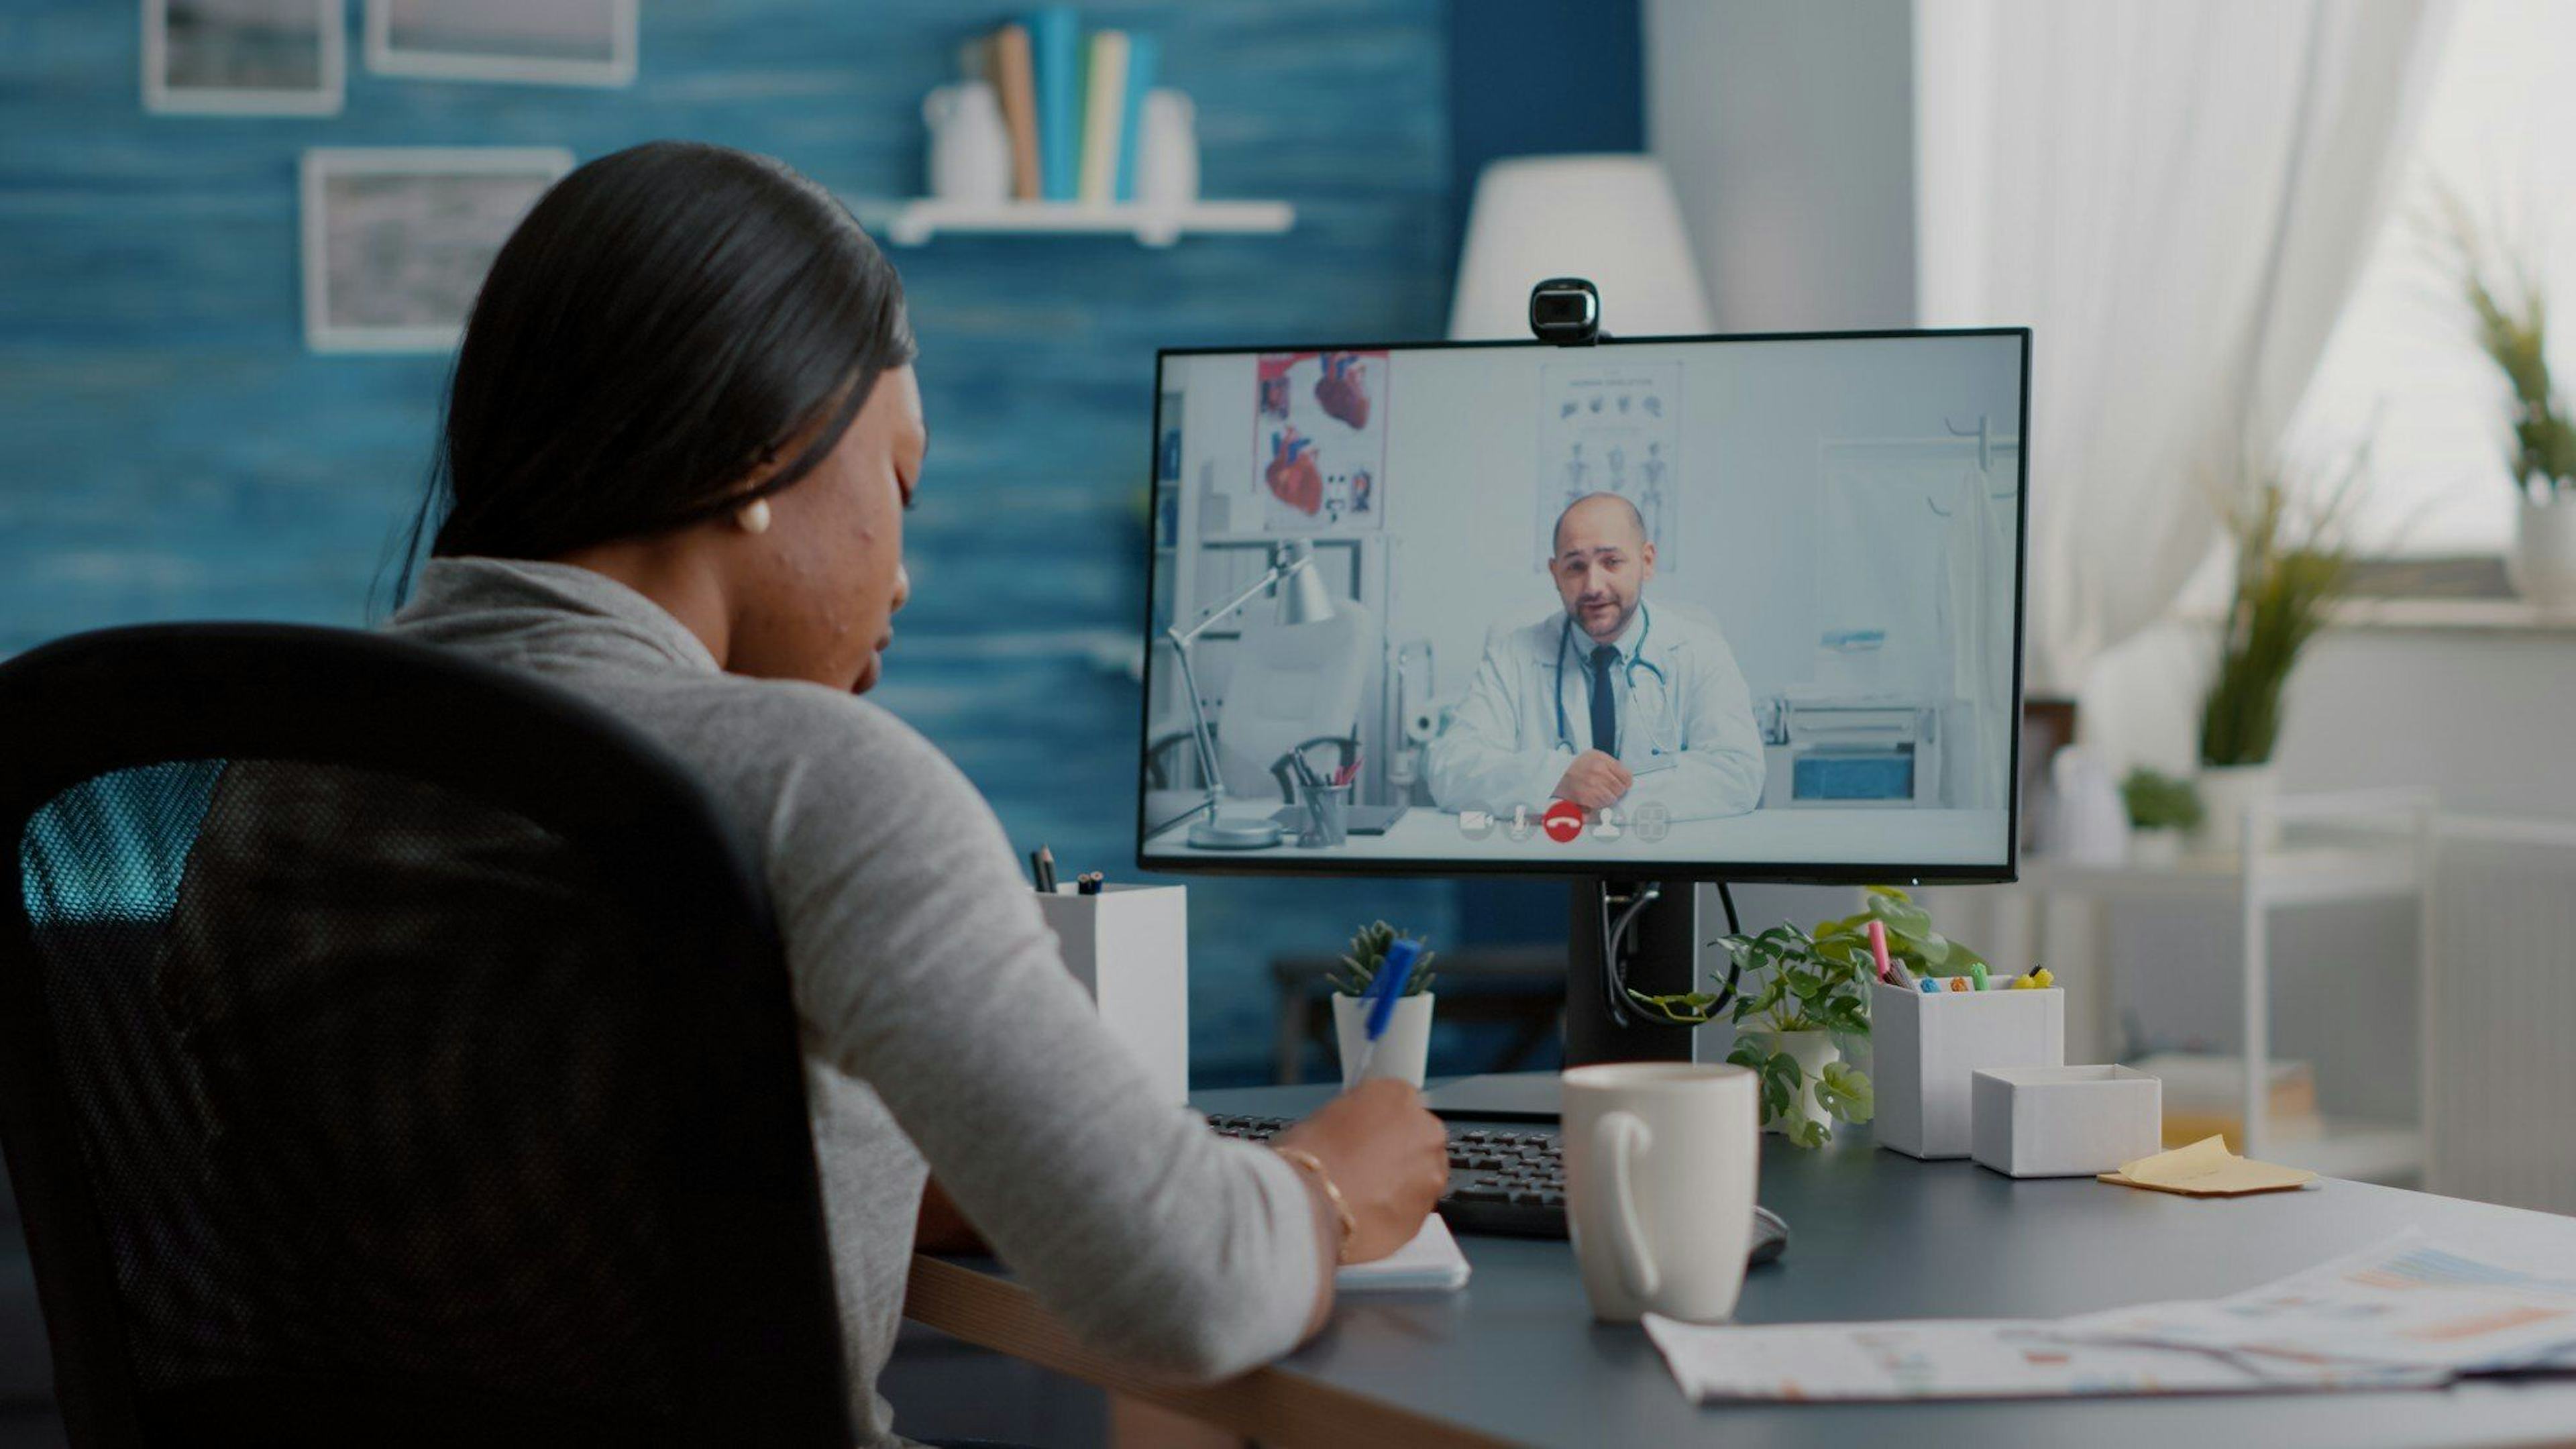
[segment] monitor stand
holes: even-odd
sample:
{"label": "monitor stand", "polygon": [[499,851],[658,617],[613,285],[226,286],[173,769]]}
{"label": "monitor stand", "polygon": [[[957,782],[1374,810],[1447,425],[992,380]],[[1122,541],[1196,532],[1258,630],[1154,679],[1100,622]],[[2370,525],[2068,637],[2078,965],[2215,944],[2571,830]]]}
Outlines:
{"label": "monitor stand", "polygon": [[[1724,1050],[1723,1033],[1647,1021],[1630,1007],[1625,1025],[1614,1019],[1607,1000],[1603,958],[1605,934],[1648,882],[1586,877],[1572,882],[1563,1052],[1567,1066],[1626,1061],[1692,1061],[1697,1050],[1716,1060]],[[1683,881],[1666,884],[1657,898],[1639,910],[1627,933],[1625,956],[1627,985],[1650,994],[1680,993],[1696,988],[1698,951],[1702,938],[1696,883]],[[1426,1106],[1445,1118],[1510,1121],[1555,1121],[1560,1116],[1558,1080],[1553,1073],[1509,1073],[1465,1077],[1426,1093]]]}

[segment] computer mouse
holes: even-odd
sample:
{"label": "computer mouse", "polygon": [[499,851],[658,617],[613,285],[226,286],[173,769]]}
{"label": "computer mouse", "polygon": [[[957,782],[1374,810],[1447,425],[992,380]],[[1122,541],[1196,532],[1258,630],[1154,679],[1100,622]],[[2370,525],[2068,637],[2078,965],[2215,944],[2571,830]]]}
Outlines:
{"label": "computer mouse", "polygon": [[1785,1220],[1766,1208],[1757,1205],[1754,1211],[1754,1232],[1747,1260],[1749,1267],[1778,1261],[1787,1248],[1789,1229]]}

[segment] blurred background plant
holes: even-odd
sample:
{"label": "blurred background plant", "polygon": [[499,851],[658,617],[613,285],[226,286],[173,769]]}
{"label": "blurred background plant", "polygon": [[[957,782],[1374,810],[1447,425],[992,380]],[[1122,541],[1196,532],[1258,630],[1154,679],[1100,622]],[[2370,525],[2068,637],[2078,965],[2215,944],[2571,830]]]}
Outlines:
{"label": "blurred background plant", "polygon": [[2549,298],[2531,254],[2538,249],[2503,238],[2448,185],[2435,190],[2433,236],[2437,259],[2450,274],[2467,312],[2477,347],[2499,370],[2509,389],[2508,414],[2511,439],[2506,458],[2516,487],[2529,499],[2576,490],[2576,417],[2554,382],[2546,352]]}
{"label": "blurred background plant", "polygon": [[2130,825],[2138,831],[2174,830],[2187,831],[2197,829],[2203,820],[2203,808],[2198,790],[2192,780],[2170,776],[2150,767],[2141,766],[2131,770],[2121,783],[2121,793]]}
{"label": "blurred background plant", "polygon": [[2225,523],[2235,545],[2234,579],[2215,672],[2204,699],[2199,752],[2203,765],[2225,767],[2269,763],[2280,731],[2283,688],[2304,650],[2347,585],[2352,551],[2344,519],[2367,475],[2368,447],[2353,450],[2319,479],[2287,478],[2279,467],[2264,471],[2255,485],[2227,507]]}

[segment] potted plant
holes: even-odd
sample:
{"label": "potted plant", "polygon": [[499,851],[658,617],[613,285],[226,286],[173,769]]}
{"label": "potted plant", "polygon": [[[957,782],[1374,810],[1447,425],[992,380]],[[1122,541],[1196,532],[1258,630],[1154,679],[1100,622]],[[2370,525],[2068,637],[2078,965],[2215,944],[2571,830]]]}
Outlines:
{"label": "potted plant", "polygon": [[2510,481],[2519,493],[2516,543],[2506,562],[2516,592],[2551,613],[2576,611],[2576,416],[2554,382],[2546,352],[2547,297],[2540,274],[2527,258],[2494,244],[2454,193],[2440,192],[2442,256],[2459,287],[2478,349],[2496,366],[2507,386],[2509,437],[2506,458]]}
{"label": "potted plant", "polygon": [[2142,765],[2131,770],[2121,783],[2121,794],[2131,829],[2129,858],[2133,864],[2170,867],[2180,858],[2182,836],[2198,829],[2204,817],[2199,793],[2192,780],[2173,777]]}
{"label": "potted plant", "polygon": [[[1376,978],[1391,945],[1400,938],[1422,942],[1422,937],[1405,937],[1383,919],[1358,929],[1330,977],[1336,1036],[1345,1086],[1354,1081],[1369,1050],[1366,1032],[1367,1004],[1363,999]],[[1425,1079],[1430,1028],[1433,1016],[1433,953],[1425,946],[1416,957],[1377,1048],[1370,1075],[1401,1078],[1419,1087]]]}
{"label": "potted plant", "polygon": [[2279,732],[2284,687],[2302,652],[2345,587],[2350,554],[2341,530],[2344,511],[2364,473],[2365,456],[2356,453],[2338,476],[2294,501],[2292,489],[2278,473],[2267,474],[2248,496],[2229,509],[2227,524],[2236,547],[2233,591],[2220,638],[2216,670],[2204,698],[2199,746],[2202,845],[2216,852],[2271,848],[2272,831],[2251,842],[2245,838],[2249,813],[2276,790],[2271,758]]}
{"label": "potted plant", "polygon": [[1645,1013],[1672,1024],[1701,1026],[1724,1016],[1736,1025],[1739,1036],[1727,1059],[1757,1073],[1767,1129],[1781,1133],[1799,1146],[1816,1147],[1830,1140],[1832,1120],[1865,1124],[1873,1114],[1874,1092],[1865,1071],[1842,1060],[1845,1044],[1869,1035],[1868,990],[1877,973],[1868,925],[1879,923],[1890,955],[1921,975],[1982,973],[1987,967],[1982,955],[1934,930],[1928,913],[1897,886],[1868,886],[1861,912],[1819,924],[1811,932],[1786,923],[1755,934],[1733,934],[1712,943],[1724,949],[1739,974],[1733,1000],[1708,991],[1654,996],[1632,990],[1628,994]]}

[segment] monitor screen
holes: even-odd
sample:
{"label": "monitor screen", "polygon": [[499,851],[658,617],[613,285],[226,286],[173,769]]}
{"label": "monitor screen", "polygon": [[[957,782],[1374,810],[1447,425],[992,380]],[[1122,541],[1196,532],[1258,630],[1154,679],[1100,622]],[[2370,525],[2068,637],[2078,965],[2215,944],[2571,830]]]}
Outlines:
{"label": "monitor screen", "polygon": [[1743,879],[2010,879],[2015,863],[2027,332],[2007,330],[1637,340],[1564,348],[1528,343],[1166,351],[1159,357],[1139,860],[1148,867],[1373,873],[1497,871]]}

